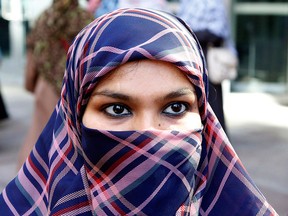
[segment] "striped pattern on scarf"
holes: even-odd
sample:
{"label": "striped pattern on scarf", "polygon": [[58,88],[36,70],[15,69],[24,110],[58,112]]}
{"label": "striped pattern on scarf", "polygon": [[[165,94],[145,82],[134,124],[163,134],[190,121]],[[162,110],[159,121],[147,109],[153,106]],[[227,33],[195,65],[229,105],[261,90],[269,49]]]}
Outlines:
{"label": "striped pattern on scarf", "polygon": [[[108,213],[98,214],[95,210],[97,206],[105,213],[108,207],[98,201],[95,197],[99,188],[105,193],[113,190],[113,185],[95,181],[94,169],[86,163],[92,160],[82,142],[81,118],[93,90],[100,78],[118,66],[127,62],[148,59],[170,62],[184,72],[195,87],[203,126],[200,158],[192,179],[191,190],[189,197],[177,207],[177,212],[173,209],[164,215],[277,215],[250,178],[222,129],[207,101],[208,90],[206,65],[200,45],[192,32],[183,22],[171,15],[158,11],[139,9],[120,9],[109,14],[104,15],[90,24],[79,33],[69,50],[67,63],[60,101],[26,162],[14,180],[5,188],[0,197],[0,210],[3,215],[103,215]],[[109,205],[110,215],[135,215],[139,207],[143,213],[148,215],[140,205],[133,203],[134,207],[122,205],[118,201],[116,205]],[[158,211],[152,215],[163,215]]]}

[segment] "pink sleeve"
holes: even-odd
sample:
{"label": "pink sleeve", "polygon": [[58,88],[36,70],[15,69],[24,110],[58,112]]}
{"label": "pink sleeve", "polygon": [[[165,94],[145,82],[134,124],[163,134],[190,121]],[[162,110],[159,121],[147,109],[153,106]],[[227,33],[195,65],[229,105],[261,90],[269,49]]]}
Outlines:
{"label": "pink sleeve", "polygon": [[101,0],[89,0],[87,6],[87,10],[92,13],[94,13],[100,5],[101,4]]}

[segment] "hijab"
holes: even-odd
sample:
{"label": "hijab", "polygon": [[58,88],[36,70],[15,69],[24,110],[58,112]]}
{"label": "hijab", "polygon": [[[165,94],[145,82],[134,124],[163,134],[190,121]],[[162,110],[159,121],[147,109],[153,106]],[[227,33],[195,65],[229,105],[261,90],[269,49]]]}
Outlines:
{"label": "hijab", "polygon": [[[47,125],[40,136],[34,149],[14,180],[9,183],[0,196],[0,210],[6,215],[12,214],[17,215],[132,215],[277,215],[250,178],[222,129],[207,101],[208,86],[206,65],[201,48],[193,32],[179,19],[167,13],[143,9],[119,9],[95,20],[81,31],[77,36],[69,50],[61,97]],[[147,59],[170,62],[184,72],[195,87],[203,128],[189,131],[108,131],[86,128],[80,121],[93,90],[101,78],[120,65],[137,60]]]}

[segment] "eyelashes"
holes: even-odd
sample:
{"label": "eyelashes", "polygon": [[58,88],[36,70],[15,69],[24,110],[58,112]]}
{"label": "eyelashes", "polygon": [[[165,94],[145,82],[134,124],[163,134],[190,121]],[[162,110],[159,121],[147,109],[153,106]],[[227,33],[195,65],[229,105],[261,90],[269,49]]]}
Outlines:
{"label": "eyelashes", "polygon": [[[112,103],[104,105],[101,109],[102,112],[106,115],[110,117],[117,118],[122,118],[129,117],[133,115],[133,111],[128,105],[120,103]],[[172,102],[165,106],[161,112],[163,114],[169,117],[180,117],[186,113],[187,111],[191,110],[191,106],[189,103],[185,102]]]}
{"label": "eyelashes", "polygon": [[172,117],[182,116],[185,113],[190,110],[190,107],[188,103],[184,102],[173,102],[171,103],[167,106],[166,107],[163,111],[164,114]]}
{"label": "eyelashes", "polygon": [[105,105],[103,109],[102,107],[102,111],[105,112],[103,113],[111,117],[113,117],[117,118],[117,117],[121,118],[126,117],[132,115],[132,112],[131,112],[129,107],[123,104],[117,103],[113,104]]}

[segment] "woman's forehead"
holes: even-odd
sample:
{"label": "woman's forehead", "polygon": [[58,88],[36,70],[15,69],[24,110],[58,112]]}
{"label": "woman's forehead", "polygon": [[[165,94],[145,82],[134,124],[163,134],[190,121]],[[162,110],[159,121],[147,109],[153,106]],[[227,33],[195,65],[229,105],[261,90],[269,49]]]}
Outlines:
{"label": "woman's forehead", "polygon": [[190,81],[184,73],[178,68],[174,65],[170,63],[160,61],[148,60],[143,60],[135,62],[131,62],[124,64],[112,71],[99,82],[96,87],[94,91],[99,92],[99,91],[108,92],[106,91],[118,93],[119,92],[124,93],[127,95],[155,95],[159,94],[160,96],[168,94],[174,91],[178,91],[181,89],[189,89],[194,90],[193,86]]}

